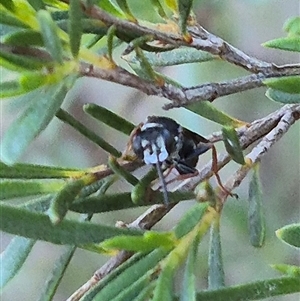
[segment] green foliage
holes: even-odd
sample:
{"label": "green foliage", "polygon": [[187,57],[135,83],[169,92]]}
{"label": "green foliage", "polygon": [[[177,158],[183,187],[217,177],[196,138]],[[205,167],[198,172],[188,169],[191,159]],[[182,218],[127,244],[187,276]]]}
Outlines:
{"label": "green foliage", "polygon": [[63,48],[62,43],[59,37],[58,28],[51,16],[51,15],[48,11],[44,10],[40,10],[37,14],[37,19],[39,23],[40,29],[41,34],[44,42],[45,47],[48,51],[54,60],[61,64],[63,63]]}
{"label": "green foliage", "polygon": [[276,89],[283,92],[294,94],[300,94],[300,76],[292,76],[283,78],[275,79],[266,79],[264,82],[266,85],[274,89]]}
{"label": "green foliage", "polygon": [[263,202],[263,195],[259,175],[259,164],[253,168],[253,175],[249,185],[249,200],[248,198],[249,204],[248,219],[250,239],[251,244],[255,247],[260,247],[263,245],[265,238],[265,226]]}
{"label": "green foliage", "polygon": [[125,133],[123,134],[129,135],[132,131],[134,129],[135,125],[121,117],[109,110],[103,107],[99,106],[95,104],[85,104],[83,108],[86,113],[87,113],[96,119],[119,131]]}
{"label": "green foliage", "polygon": [[64,251],[59,258],[54,264],[53,268],[51,272],[46,280],[44,288],[40,296],[40,301],[49,301],[53,300],[53,298],[64,274],[73,256],[76,249],[76,247],[74,246],[66,246]]}
{"label": "green foliage", "polygon": [[[225,84],[203,84],[202,88],[216,89],[208,101],[201,98],[189,102],[193,97],[193,88],[188,95],[183,93],[188,89],[164,74],[160,67],[194,63],[201,64],[225,59],[225,55],[209,47],[205,38],[201,39],[189,30],[197,23],[192,10],[193,0],[151,0],[151,11],[156,12],[155,21],[145,21],[136,12],[132,1],[118,1],[2,0],[0,6],[1,39],[0,48],[0,66],[14,75],[7,80],[0,78],[0,98],[19,97],[19,103],[25,106],[1,138],[0,187],[0,230],[16,236],[1,255],[1,290],[21,270],[36,241],[40,240],[66,246],[61,256],[54,265],[39,300],[53,300],[67,268],[77,248],[111,255],[122,249],[128,256],[118,266],[85,292],[80,300],[120,300],[182,300],[256,300],[300,291],[299,267],[280,263],[272,266],[286,276],[252,282],[236,286],[225,286],[225,272],[221,244],[221,213],[229,192],[222,186],[215,188],[207,182],[203,185],[206,195],[195,194],[192,187],[167,192],[170,203],[163,205],[164,193],[154,188],[158,173],[154,168],[142,176],[137,177],[131,173],[144,164],[132,154],[130,142],[136,128],[135,124],[105,107],[92,103],[85,104],[82,109],[86,114],[115,131],[130,137],[126,153],[107,142],[105,136],[94,131],[62,108],[67,106],[64,102],[79,79],[85,76],[100,78],[137,88],[146,93],[169,97],[176,105],[179,98],[184,95],[186,109],[223,126],[221,135],[227,152],[234,161],[254,172],[249,186],[249,228],[251,245],[262,248],[265,238],[264,215],[262,211],[263,198],[257,165],[244,159],[244,147],[241,143],[237,128],[246,127],[246,123],[218,109],[211,103]],[[35,138],[49,125],[55,117],[109,154],[107,164],[81,169],[21,163],[19,161]],[[155,222],[148,224],[149,215],[139,223],[141,229],[132,224],[116,227],[89,221],[94,214],[159,204],[160,215],[151,217]],[[267,75],[261,83],[269,88],[265,94],[274,101],[291,104],[300,102],[300,76],[276,73],[274,77]],[[264,43],[264,46],[299,53],[300,17],[288,19],[284,26],[287,36]],[[179,202],[187,200],[198,200],[177,222],[175,227],[163,232],[148,230]],[[210,241],[208,249],[208,287],[206,291],[197,287],[198,246],[210,228]],[[276,235],[287,244],[299,248],[300,236],[299,224],[292,224],[277,230]],[[181,284],[181,293],[174,291],[174,283],[178,270],[184,265],[184,276],[178,280]],[[112,185],[118,184],[118,180],[126,180],[130,185],[127,191],[120,191]],[[215,46],[220,42],[213,39]],[[176,181],[183,182],[179,176]],[[111,101],[108,94],[107,102]]]}
{"label": "green foliage", "polygon": [[227,151],[231,156],[234,161],[240,164],[244,165],[245,163],[241,145],[240,144],[238,136],[234,128],[232,127],[223,127],[222,130],[223,138],[225,147]]}
{"label": "green foliage", "polygon": [[279,238],[288,244],[294,246],[298,248],[300,248],[300,224],[293,224],[285,226],[284,227],[276,231],[276,234],[278,238]]}
{"label": "green foliage", "polygon": [[68,29],[70,41],[70,46],[73,57],[76,58],[78,55],[80,49],[80,45],[82,33],[82,13],[79,0],[71,0],[70,2],[69,17],[69,21],[68,25],[69,25]]}
{"label": "green foliage", "polygon": [[132,234],[133,235],[141,235],[141,231],[120,229],[112,227],[97,224],[80,222],[71,220],[64,220],[57,226],[53,225],[46,214],[37,212],[33,212],[22,208],[18,208],[8,205],[1,204],[0,206],[2,217],[1,230],[9,233],[34,239],[47,241],[58,244],[72,244],[81,245],[89,243],[98,243],[108,238],[118,235]]}
{"label": "green foliage", "polygon": [[288,19],[282,28],[286,31],[288,35],[287,37],[275,39],[264,43],[263,46],[268,47],[279,49],[283,50],[290,51],[300,52],[300,18],[298,17],[293,17],[289,19]]}
{"label": "green foliage", "polygon": [[[277,102],[286,103],[300,103],[300,81],[299,76],[291,76],[289,77],[265,79],[264,83],[271,88],[267,90],[266,95],[269,98]],[[263,43],[263,46],[278,49],[287,51],[300,52],[300,17],[292,17],[286,21],[283,28],[289,35],[286,37],[276,39]]]}
{"label": "green foliage", "polygon": [[298,94],[292,93],[294,94],[284,92],[270,88],[270,89],[267,90],[266,95],[268,98],[274,101],[287,104],[288,103],[292,104],[293,103],[300,103],[300,94]]}
{"label": "green foliage", "polygon": [[7,248],[2,252],[0,257],[1,263],[0,269],[1,277],[0,288],[2,289],[17,273],[21,268],[23,264],[27,258],[33,247],[35,243],[35,240],[29,239],[22,237],[14,237]]}
{"label": "green foliage", "polygon": [[209,253],[209,264],[208,285],[209,289],[217,289],[221,287],[225,286],[225,277],[223,263],[221,243],[220,226],[220,221],[218,216],[211,226],[210,240]]}
{"label": "green foliage", "polygon": [[2,151],[1,156],[4,162],[9,164],[16,163],[28,145],[49,123],[59,109],[65,97],[67,90],[65,83],[63,82],[56,85],[52,85],[44,88],[39,97],[33,99],[22,115],[18,117],[6,133],[2,140]]}

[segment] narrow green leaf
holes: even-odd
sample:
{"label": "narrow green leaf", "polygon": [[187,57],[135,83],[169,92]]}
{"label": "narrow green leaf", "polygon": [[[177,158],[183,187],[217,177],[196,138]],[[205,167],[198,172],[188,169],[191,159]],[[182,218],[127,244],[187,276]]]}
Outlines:
{"label": "narrow green leaf", "polygon": [[4,251],[1,253],[0,258],[1,265],[0,266],[0,288],[2,289],[19,271],[23,265],[27,258],[31,250],[35,243],[35,240],[29,239],[22,237],[14,237]]}
{"label": "narrow green leaf", "polygon": [[[160,85],[164,83],[162,76],[161,78],[159,74],[160,73],[155,72],[155,71],[152,66],[148,61],[145,56],[144,53],[140,47],[135,46],[135,51],[138,58],[140,64],[139,64],[142,71],[145,75],[145,78],[149,79],[150,81],[154,81],[158,83]],[[154,38],[150,36],[144,36],[134,40],[133,43],[137,42],[135,43],[139,44],[141,42],[142,44],[149,40],[151,40]]]}
{"label": "narrow green leaf", "polygon": [[1,142],[2,148],[1,156],[4,163],[12,164],[16,162],[31,142],[40,132],[44,130],[60,107],[65,97],[67,90],[64,82],[56,85],[48,86],[41,94],[31,101],[29,107],[24,111],[22,115],[18,117],[6,132]]}
{"label": "narrow green leaf", "polygon": [[109,194],[97,196],[91,196],[87,198],[79,198],[71,205],[70,210],[81,213],[97,213],[123,209],[127,208],[136,207],[131,200],[131,196],[129,192],[123,192],[125,193],[113,194]]}
{"label": "narrow green leaf", "polygon": [[283,264],[273,264],[275,265],[271,265],[271,267],[284,274],[288,276],[295,277],[300,277],[300,268],[299,266]]}
{"label": "narrow green leaf", "polygon": [[248,224],[251,244],[255,247],[261,247],[265,240],[265,220],[263,208],[263,199],[261,184],[259,176],[259,164],[254,167],[253,175],[249,185],[249,195]]}
{"label": "narrow green leaf", "polygon": [[35,72],[26,71],[21,74],[18,80],[14,80],[0,83],[0,97],[3,98],[21,95],[29,92],[38,88],[43,85],[44,85],[48,82],[49,76],[43,71],[33,71]]}
{"label": "narrow green leaf", "polygon": [[139,181],[136,177],[119,165],[115,157],[110,156],[108,162],[109,167],[113,170],[114,173],[123,178],[129,183],[132,185],[136,185],[140,182]]}
{"label": "narrow green leaf", "polygon": [[108,0],[100,0],[98,4],[102,9],[116,17],[124,19],[126,19],[126,15],[123,12],[123,11],[118,8],[112,1]]}
{"label": "narrow green leaf", "polygon": [[148,252],[158,248],[162,247],[166,249],[171,249],[176,244],[176,240],[172,232],[160,233],[153,231],[146,231],[142,237],[130,236],[118,236],[111,239],[107,240],[99,246],[106,249],[115,249],[139,252]]}
{"label": "narrow green leaf", "polygon": [[243,152],[239,140],[236,130],[232,127],[227,126],[222,128],[222,132],[224,144],[227,151],[234,161],[240,164],[244,165],[245,163]]}
{"label": "narrow green leaf", "polygon": [[155,286],[155,282],[153,281],[150,283],[142,289],[136,297],[131,300],[134,301],[140,301],[151,300],[152,292],[154,290]]}
{"label": "narrow green leaf", "polygon": [[51,194],[43,195],[37,198],[32,199],[29,201],[24,203],[19,207],[21,207],[30,211],[44,212],[49,208],[51,200],[53,199],[54,195],[54,193]]}
{"label": "narrow green leaf", "polygon": [[[87,47],[85,48],[90,49],[96,45],[104,36],[105,35],[95,34],[97,35],[92,36],[89,40],[84,43],[84,47]],[[106,54],[109,51],[105,51]],[[102,47],[101,49],[103,49]]]}
{"label": "narrow green leaf", "polygon": [[21,75],[19,81],[22,89],[26,92],[28,92],[36,89],[44,85],[48,82],[49,75],[45,74],[44,70],[39,72],[25,72],[22,74]]}
{"label": "narrow green leaf", "polygon": [[120,235],[142,235],[142,231],[124,229],[86,222],[82,222],[69,220],[64,220],[58,225],[54,226],[47,215],[42,213],[32,212],[27,210],[6,205],[2,203],[0,207],[1,218],[0,229],[5,232],[38,240],[42,240],[58,244],[65,244],[82,245],[90,243],[99,243],[109,238]]}
{"label": "narrow green leaf", "polygon": [[114,281],[114,279],[120,275],[130,267],[140,260],[142,258],[148,255],[149,254],[141,253],[137,253],[133,255],[132,254],[128,254],[128,259],[124,262],[122,263],[114,269],[97,283],[96,283],[94,287],[90,290],[83,296],[81,301],[89,301],[94,300],[93,297],[100,291],[109,284]]}
{"label": "narrow green leaf", "polygon": [[[54,21],[67,20],[69,19],[69,13],[67,9],[65,10],[57,10],[51,11],[51,15]],[[50,0],[53,1],[57,1],[55,0]]]}
{"label": "narrow green leaf", "polygon": [[228,287],[217,290],[203,291],[197,294],[197,300],[214,301],[225,301],[223,300],[238,301],[261,300],[265,298],[268,298],[276,296],[289,294],[293,293],[300,292],[300,278],[292,277],[282,277],[280,278],[270,279],[241,285]]}
{"label": "narrow green leaf", "polygon": [[26,93],[22,87],[21,86],[19,80],[10,80],[12,81],[0,82],[0,98],[4,98],[9,97],[21,95],[25,93]]}
{"label": "narrow green leaf", "polygon": [[84,198],[96,192],[96,196],[99,196],[104,195],[104,194],[107,190],[117,179],[118,178],[114,175],[110,175],[112,176],[108,176],[100,180],[96,181],[91,184],[84,187],[80,192],[78,196],[78,197],[83,198]]}
{"label": "narrow green leaf", "polygon": [[131,63],[130,66],[135,73],[135,74],[141,78],[149,81],[153,81],[156,76],[157,75],[164,79],[165,81],[165,82],[169,83],[171,79],[153,70],[152,74],[148,72],[143,68],[142,68],[140,63],[134,64],[135,63]]}
{"label": "narrow green leaf", "polygon": [[174,292],[173,283],[174,270],[170,265],[166,265],[160,273],[153,293],[152,301],[162,301],[160,300],[168,301],[172,301],[173,299]]}
{"label": "narrow green leaf", "polygon": [[14,71],[18,71],[18,72],[26,70],[37,70],[43,68],[50,61],[48,60],[39,58],[29,57],[29,56],[13,54],[12,50],[9,45],[6,48],[2,47],[2,50],[0,47],[0,65],[10,70]]}
{"label": "narrow green leaf", "polygon": [[279,238],[286,243],[290,245],[295,247],[300,248],[300,224],[289,224],[291,225],[287,225],[277,230],[276,233],[277,237]]}
{"label": "narrow green leaf", "polygon": [[226,125],[235,127],[235,128],[246,124],[244,122],[234,118],[230,116],[219,110],[208,101],[200,101],[202,102],[197,102],[186,107],[189,110],[205,118],[217,123],[225,126]]}
{"label": "narrow green leaf", "polygon": [[[150,297],[151,292],[152,292],[154,287],[154,283],[149,281],[153,280],[152,279],[152,277],[153,271],[151,270],[142,275],[137,281],[134,282],[129,286],[120,292],[115,298],[111,299],[111,301],[122,301],[126,300],[137,301],[137,300],[141,301],[150,300],[150,299],[146,297]],[[144,298],[142,298],[141,294],[143,294]]]}
{"label": "narrow green leaf", "polygon": [[69,263],[71,260],[73,256],[76,249],[76,247],[74,246],[66,246],[65,249],[59,258],[54,264],[54,266],[47,279],[44,287],[39,299],[39,301],[52,301],[55,293],[59,284],[60,284],[61,280],[64,275]]}
{"label": "narrow green leaf", "polygon": [[[95,34],[103,36],[106,35],[108,28],[102,21],[94,19],[90,19],[82,18],[81,21],[82,30],[82,34],[85,33]],[[69,25],[69,21],[68,17],[66,18],[59,18],[59,19],[56,23],[58,27],[65,31],[68,31]]]}
{"label": "narrow green leaf", "polygon": [[270,99],[277,102],[284,103],[300,103],[300,94],[293,94],[287,93],[269,88],[267,90],[265,95]]}
{"label": "narrow green leaf", "polygon": [[176,0],[164,0],[164,2],[169,9],[175,14],[179,13],[178,12],[178,1]]}
{"label": "narrow green leaf", "polygon": [[187,29],[186,31],[188,21],[188,17],[189,18],[193,3],[193,0],[178,0],[178,8],[180,20],[180,25],[181,31],[185,36],[187,33]]}
{"label": "narrow green leaf", "polygon": [[208,202],[204,203],[197,204],[190,209],[181,219],[177,225],[175,229],[175,234],[178,239],[182,237],[192,230],[195,226],[201,219],[207,210],[209,206]]}
{"label": "narrow green leaf", "polygon": [[64,183],[61,181],[47,181],[49,182],[41,181],[35,181],[27,180],[23,181],[11,180],[2,180],[0,183],[0,200],[5,200],[15,198],[28,196],[35,195],[46,194],[58,191],[62,188]]}
{"label": "narrow green leaf", "polygon": [[182,283],[180,296],[179,300],[182,301],[196,301],[196,282],[195,272],[196,262],[197,252],[199,241],[198,239],[195,239],[191,247],[190,247],[188,256],[185,265],[184,274]]}
{"label": "narrow green leaf", "polygon": [[82,176],[86,173],[86,171],[77,169],[73,169],[60,167],[29,164],[24,164],[20,163],[12,165],[7,165],[1,162],[0,163],[0,178],[4,178],[27,179],[35,179],[66,178],[70,178],[74,177],[74,178]]}
{"label": "narrow green leaf", "polygon": [[109,57],[112,62],[113,60],[113,44],[114,46],[113,40],[116,34],[116,27],[117,26],[114,25],[110,26],[107,32],[107,47],[108,57]]}
{"label": "narrow green leaf", "polygon": [[95,104],[85,104],[83,108],[86,113],[90,115],[96,119],[113,128],[120,132],[121,132],[127,135],[130,135],[135,126],[135,125],[109,110],[103,107],[99,106]]}
{"label": "narrow green leaf", "polygon": [[[162,67],[167,66],[171,66],[190,63],[197,63],[206,62],[211,60],[218,59],[218,57],[206,52],[198,50],[193,48],[183,47],[184,48],[172,49],[174,50],[159,53],[155,53],[145,52],[145,57],[152,66]],[[137,59],[135,54],[132,52],[129,54],[122,57],[129,63],[137,63]]]}
{"label": "narrow green leaf", "polygon": [[132,13],[128,5],[127,0],[116,0],[117,3],[126,16],[129,21],[135,22],[136,20],[136,19]]}
{"label": "narrow green leaf", "polygon": [[35,31],[30,29],[21,29],[23,30],[15,31],[4,36],[3,39],[4,43],[8,45],[21,46],[42,46],[43,44],[43,40],[41,35],[40,32]]}
{"label": "narrow green leaf", "polygon": [[225,286],[225,277],[223,265],[222,252],[221,244],[220,227],[220,217],[219,215],[211,225],[210,237],[209,254],[209,258],[208,285],[208,289],[212,290],[220,288]]}
{"label": "narrow green leaf", "polygon": [[147,191],[148,191],[150,187],[150,183],[156,178],[157,178],[157,172],[155,168],[153,168],[141,179],[140,180],[138,184],[137,184],[132,188],[131,195],[132,202],[135,204],[140,204],[144,203],[145,200],[144,199],[147,195]]}
{"label": "narrow green leaf", "polygon": [[299,16],[295,16],[288,19],[284,24],[283,29],[290,35],[300,36],[300,18]]}
{"label": "narrow green leaf", "polygon": [[45,10],[41,10],[37,12],[37,18],[40,26],[41,34],[43,38],[44,44],[46,48],[49,52],[53,58],[55,60],[62,65],[63,61],[63,50],[61,41],[58,35],[58,28],[54,21],[53,20],[50,13]]}
{"label": "narrow green leaf", "polygon": [[[143,50],[147,52],[159,53],[163,53],[172,50],[175,46],[166,45],[158,46],[154,46],[148,43],[148,42],[152,42],[154,39],[153,35],[149,34],[148,34],[144,36],[139,36],[135,33],[133,31],[131,32],[126,32],[119,29],[117,31],[117,37],[121,40],[127,43],[130,43],[123,53],[123,54],[122,58],[124,55],[125,57],[131,53],[134,49],[138,47]],[[136,57],[136,61],[140,61],[138,57],[137,55]]]}
{"label": "narrow green leaf", "polygon": [[[4,251],[1,253],[0,258],[1,265],[0,266],[0,289],[2,289],[18,272],[22,267],[26,260],[31,250],[35,243],[35,240],[30,239],[22,237],[14,237]],[[21,205],[22,208],[27,209],[33,211],[45,211],[50,203],[51,195],[47,195]]]}
{"label": "narrow green leaf", "polygon": [[[263,81],[268,87],[287,93],[298,94],[300,93],[300,76],[287,76],[289,77],[275,78],[270,78]],[[299,39],[299,44],[300,42],[300,37]]]}
{"label": "narrow green leaf", "polygon": [[53,224],[57,224],[61,222],[65,216],[69,208],[82,188],[87,185],[94,181],[93,175],[88,175],[86,176],[69,182],[60,190],[52,201],[48,213],[49,217]]}
{"label": "narrow green leaf", "polygon": [[11,13],[7,11],[3,10],[0,10],[0,19],[2,24],[11,25],[9,26],[14,26],[22,28],[28,28],[28,25],[24,23],[18,19]]}
{"label": "narrow green leaf", "polygon": [[73,127],[75,129],[90,140],[112,155],[116,157],[119,157],[123,154],[116,149],[115,148],[100,137],[94,132],[89,129],[81,123],[78,121],[71,115],[67,112],[61,109],[60,108],[56,114],[56,117]]}
{"label": "narrow green leaf", "polygon": [[1,4],[8,10],[14,12],[15,8],[14,2],[11,0],[0,0],[0,4]]}
{"label": "narrow green leaf", "polygon": [[45,9],[45,5],[43,1],[44,0],[27,0],[32,7],[37,11],[44,9]]}
{"label": "narrow green leaf", "polygon": [[300,37],[298,36],[291,36],[287,37],[271,40],[262,44],[262,46],[272,48],[284,50],[289,51],[300,52]]}
{"label": "narrow green leaf", "polygon": [[[81,213],[99,213],[103,212],[119,210],[124,209],[133,208],[144,205],[145,206],[149,206],[149,203],[140,204],[136,204],[132,202],[131,197],[132,196],[130,192],[124,192],[126,193],[110,194],[96,196],[92,196],[85,198],[79,198],[74,202],[70,208],[70,210]],[[193,199],[193,192],[169,192],[169,198],[172,202],[176,202],[184,200],[188,200]],[[163,195],[160,191],[159,193],[155,194],[155,198],[151,198],[151,204],[159,204],[163,203]]]}
{"label": "narrow green leaf", "polygon": [[81,301],[110,301],[124,290],[125,290],[131,285],[142,278],[148,271],[153,269],[156,265],[167,253],[167,251],[163,249],[158,249],[153,251],[132,264],[128,265],[126,269],[122,269],[121,273],[114,275],[116,277],[111,279],[109,283],[105,282],[105,277],[103,280],[103,285],[101,282],[96,285],[94,289],[85,296]]}
{"label": "narrow green leaf", "polygon": [[69,13],[69,17],[68,30],[70,41],[70,46],[73,57],[76,58],[78,55],[80,47],[82,32],[82,15],[81,4],[80,0],[70,0]]}
{"label": "narrow green leaf", "polygon": [[161,17],[165,19],[167,19],[168,16],[167,15],[163,7],[160,2],[160,0],[151,0],[151,3],[153,7],[160,16]]}

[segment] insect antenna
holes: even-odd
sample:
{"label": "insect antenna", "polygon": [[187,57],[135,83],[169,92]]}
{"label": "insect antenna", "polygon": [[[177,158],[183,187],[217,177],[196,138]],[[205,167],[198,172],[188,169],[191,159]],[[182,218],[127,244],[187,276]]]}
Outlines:
{"label": "insect antenna", "polygon": [[167,191],[167,187],[166,182],[164,178],[162,170],[161,165],[158,159],[158,153],[157,155],[157,159],[156,166],[159,178],[161,182],[163,193],[164,203],[167,207],[169,204],[169,200]]}

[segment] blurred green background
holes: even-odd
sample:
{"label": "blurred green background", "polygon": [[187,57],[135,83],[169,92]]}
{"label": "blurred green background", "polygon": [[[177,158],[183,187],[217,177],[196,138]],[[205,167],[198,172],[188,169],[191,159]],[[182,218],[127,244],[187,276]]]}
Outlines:
{"label": "blurred green background", "polygon": [[[265,246],[260,249],[253,248],[249,243],[247,228],[247,198],[248,178],[238,190],[239,200],[228,199],[222,217],[221,229],[226,279],[226,284],[230,285],[279,276],[269,265],[274,263],[299,264],[300,260],[298,251],[279,241],[275,236],[275,230],[287,224],[299,221],[300,179],[299,161],[300,147],[299,143],[300,129],[299,121],[262,160],[261,169],[267,230]],[[255,1],[243,0],[213,1],[195,1],[195,11],[200,24],[209,31],[221,37],[236,47],[257,58],[278,64],[299,63],[300,59],[299,54],[262,48],[261,43],[284,35],[282,26],[286,19],[299,14],[300,4],[298,0],[281,1],[267,0]],[[95,103],[104,106],[137,124],[142,121],[149,115],[159,115],[170,116],[183,125],[204,135],[220,130],[219,126],[183,109],[164,111],[160,108],[168,101],[157,97],[150,97],[132,89],[100,80],[83,78],[79,80],[74,88],[68,95],[64,107],[85,124],[91,127],[120,150],[125,148],[127,137],[116,132],[92,120],[82,112],[82,105],[86,103]],[[50,125],[31,145],[21,160],[25,162],[76,167],[90,167],[106,162],[107,156],[103,151],[70,128],[57,120],[53,120]],[[37,300],[48,273],[64,247],[38,241],[20,273],[7,286],[2,295],[2,301],[19,300]],[[247,121],[258,119],[279,108],[280,104],[272,102],[264,96],[265,89],[262,88],[218,99],[213,103],[219,108],[237,118]],[[195,64],[165,68],[162,72],[187,86],[198,85],[205,82],[226,80],[245,75],[246,71],[222,62],[212,62],[199,65]],[[78,249],[75,254],[64,277],[54,300],[64,300],[90,277],[109,258]],[[1,102],[1,136],[19,113],[23,110],[24,106],[17,98],[11,101],[5,100]],[[118,219],[129,223],[144,210],[130,210],[98,215],[92,221],[113,225]],[[199,288],[205,288],[207,281],[207,255],[208,237],[201,243],[198,270]],[[170,229],[193,202],[186,202],[179,205],[161,222],[154,228],[165,230]],[[149,11],[150,1],[132,1],[132,6],[146,17],[155,12]],[[233,163],[220,173],[224,180],[239,166]],[[1,233],[1,251],[7,246],[12,236]],[[300,299],[299,293],[289,296],[269,299],[289,301]],[[2,69],[0,77],[8,79],[11,75]],[[204,155],[199,164],[204,164],[210,157]]]}

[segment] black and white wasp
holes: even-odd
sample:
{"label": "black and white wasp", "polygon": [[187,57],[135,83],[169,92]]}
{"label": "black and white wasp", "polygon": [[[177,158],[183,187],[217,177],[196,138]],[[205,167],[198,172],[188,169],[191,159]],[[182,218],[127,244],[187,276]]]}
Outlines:
{"label": "black and white wasp", "polygon": [[178,171],[180,175],[185,175],[198,173],[195,167],[198,161],[198,157],[211,148],[210,142],[205,138],[181,126],[171,118],[155,116],[149,116],[145,123],[140,124],[133,132],[131,136],[131,145],[135,154],[147,164],[155,165],[157,169],[158,174],[161,181],[164,195],[164,201],[167,206],[168,202],[168,198],[165,180],[163,174],[162,169],[173,167]]}

